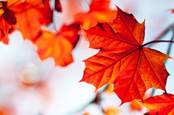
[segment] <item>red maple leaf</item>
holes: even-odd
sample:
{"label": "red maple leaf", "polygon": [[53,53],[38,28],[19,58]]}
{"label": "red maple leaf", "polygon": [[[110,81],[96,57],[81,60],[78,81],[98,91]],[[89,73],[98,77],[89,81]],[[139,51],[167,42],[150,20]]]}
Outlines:
{"label": "red maple leaf", "polygon": [[37,39],[35,44],[37,45],[38,49],[38,53],[41,59],[45,59],[49,57],[50,57],[54,58],[56,65],[66,66],[67,65],[73,61],[72,54],[71,55],[73,47],[75,46],[79,38],[78,32],[79,30],[79,25],[77,24],[72,24],[70,25],[66,25],[62,26],[62,28],[56,33],[47,31],[43,31],[42,33]]}
{"label": "red maple leaf", "polygon": [[172,94],[162,94],[164,95],[155,96],[147,99],[143,101],[145,106],[151,111],[147,114],[154,115],[173,115],[174,113],[174,95]]}
{"label": "red maple leaf", "polygon": [[114,83],[114,89],[115,93],[119,96],[122,101],[122,103],[131,101],[135,99],[143,99],[144,94],[146,90],[152,87],[161,89],[165,90],[166,81],[168,76],[168,73],[165,68],[164,63],[169,57],[166,55],[156,50],[146,47],[147,44],[143,44],[144,38],[144,32],[145,30],[144,23],[140,24],[138,23],[132,14],[128,14],[122,11],[122,10],[118,8],[116,17],[113,22],[109,23],[100,23],[93,27],[85,31],[89,40],[91,48],[100,49],[99,53],[85,60],[86,67],[84,73],[82,80],[80,80],[94,85],[97,89],[109,83]]}
{"label": "red maple leaf", "polygon": [[92,2],[89,7],[89,11],[88,12],[80,13],[76,14],[75,17],[75,21],[79,22],[81,23],[83,28],[85,29],[89,29],[90,27],[94,26],[99,22],[108,22],[114,19],[115,15],[116,12],[112,10],[109,9],[109,6],[110,0],[92,0]]}

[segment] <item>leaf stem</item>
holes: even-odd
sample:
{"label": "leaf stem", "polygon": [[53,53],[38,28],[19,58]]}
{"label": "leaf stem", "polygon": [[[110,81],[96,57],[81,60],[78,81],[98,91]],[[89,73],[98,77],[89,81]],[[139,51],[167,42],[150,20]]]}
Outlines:
{"label": "leaf stem", "polygon": [[174,40],[155,40],[148,42],[142,45],[141,47],[142,47],[155,43],[174,43]]}

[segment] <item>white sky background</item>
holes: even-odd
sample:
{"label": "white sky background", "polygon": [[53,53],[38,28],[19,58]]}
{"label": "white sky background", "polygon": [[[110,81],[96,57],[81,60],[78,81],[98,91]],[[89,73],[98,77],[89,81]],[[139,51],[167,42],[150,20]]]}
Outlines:
{"label": "white sky background", "polygon": [[[14,32],[10,37],[10,44],[7,46],[1,43],[0,44],[0,53],[1,51],[0,60],[0,105],[6,104],[16,108],[17,110],[17,115],[39,115],[40,111],[44,115],[73,115],[75,111],[76,111],[91,100],[95,94],[94,91],[94,87],[88,84],[78,82],[82,77],[84,68],[84,64],[83,60],[96,53],[98,51],[93,49],[88,48],[88,42],[82,38],[73,52],[74,62],[65,68],[58,67],[54,67],[54,63],[51,58],[46,60],[42,61],[38,58],[36,51],[36,47],[29,41],[23,39],[19,32]],[[174,8],[174,1],[170,0],[113,0],[111,7],[117,5],[123,9],[134,14],[141,23],[144,19],[146,23],[146,33],[145,42],[149,41],[154,38],[165,28],[174,21],[174,14],[172,15],[169,11],[169,9]],[[81,9],[81,4],[86,10],[87,2],[84,0],[70,0],[75,4],[71,4],[72,9],[74,6],[74,11],[68,12],[68,0],[62,0],[64,10],[63,14],[57,14],[58,17],[54,19],[58,21],[58,27],[64,20],[67,22],[72,21],[69,19],[70,13],[75,12]],[[41,80],[47,80],[48,89],[45,93],[42,89],[31,89],[21,88],[20,83],[27,75],[29,78],[36,81]],[[170,93],[174,93],[174,61],[170,60],[167,64],[167,69],[171,75],[168,79],[167,85],[167,89]],[[113,105],[115,106],[120,104],[120,101],[116,95],[112,95],[107,98],[102,104],[104,106],[108,106]],[[91,106],[87,109],[94,115],[102,115],[96,107]],[[165,52],[167,44],[162,43],[155,46],[155,48],[161,51]],[[123,105],[121,114],[135,114],[134,113],[130,113],[126,105]],[[171,36],[170,33],[163,39],[170,39]],[[174,56],[174,49],[171,56]],[[140,113],[135,113],[138,114],[142,114]]]}

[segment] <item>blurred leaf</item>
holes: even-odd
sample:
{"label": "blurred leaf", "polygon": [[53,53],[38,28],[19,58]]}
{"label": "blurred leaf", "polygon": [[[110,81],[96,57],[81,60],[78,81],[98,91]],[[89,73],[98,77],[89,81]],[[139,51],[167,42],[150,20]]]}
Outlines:
{"label": "blurred leaf", "polygon": [[46,25],[52,22],[52,19],[53,11],[50,6],[49,1],[50,0],[10,0],[6,1],[0,1],[0,25],[1,23],[0,32],[0,40],[4,42],[4,43],[8,43],[8,35],[13,29],[14,31],[14,27],[20,30],[25,38],[32,40],[40,33],[40,30],[42,25]]}
{"label": "blurred leaf", "polygon": [[62,27],[59,32],[55,33],[47,31],[43,31],[39,37],[37,38],[36,43],[36,44],[38,48],[38,53],[41,59],[48,59],[46,58],[50,57],[54,58],[56,65],[66,66],[67,65],[73,61],[72,54],[72,50],[75,45],[77,42],[79,38],[78,32],[79,30],[79,26],[75,24],[71,24],[73,25],[66,25],[62,26]]}
{"label": "blurred leaf", "polygon": [[12,115],[16,114],[14,109],[10,106],[6,105],[0,105],[0,115]]}
{"label": "blurred leaf", "polygon": [[49,5],[49,1],[47,0],[36,0],[38,1],[32,0],[17,0],[19,1],[12,4],[8,3],[11,5],[8,6],[11,10],[15,12],[15,14],[17,21],[16,28],[20,30],[25,38],[32,40],[40,33],[41,26],[45,24],[50,24],[48,23],[52,22],[52,11]]}
{"label": "blurred leaf", "polygon": [[80,23],[82,24],[82,28],[86,29],[90,29],[89,28],[94,26],[99,22],[108,22],[112,20],[113,20],[116,15],[116,12],[112,10],[109,9],[109,6],[110,0],[92,0],[92,2],[89,7],[91,9],[88,12],[84,13],[79,13],[75,15],[75,21]]}

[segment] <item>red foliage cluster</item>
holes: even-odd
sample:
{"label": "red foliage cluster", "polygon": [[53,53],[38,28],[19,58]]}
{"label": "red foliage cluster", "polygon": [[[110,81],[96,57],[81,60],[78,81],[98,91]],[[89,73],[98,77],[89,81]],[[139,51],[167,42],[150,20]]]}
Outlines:
{"label": "red foliage cluster", "polygon": [[[72,51],[79,39],[80,26],[85,32],[91,48],[99,49],[99,52],[95,55],[85,60],[86,67],[83,76],[82,81],[92,84],[98,89],[107,84],[114,84],[114,91],[119,97],[123,103],[132,101],[136,99],[142,100],[146,91],[150,88],[157,88],[165,91],[166,82],[168,75],[168,73],[164,65],[165,61],[169,58],[169,56],[146,46],[150,43],[143,44],[144,38],[145,26],[144,22],[140,23],[136,20],[134,16],[123,11],[119,8],[112,10],[109,8],[110,0],[93,0],[89,6],[89,12],[81,12],[75,15],[72,23],[68,25],[63,25],[60,29],[55,32],[50,32],[52,31],[42,29],[42,26],[46,26],[53,23],[53,11],[62,12],[61,2],[59,0],[55,0],[54,9],[51,5],[49,0],[8,0],[6,1],[0,1],[0,40],[8,45],[8,34],[16,30],[20,31],[25,39],[31,40],[37,47],[40,58],[44,60],[49,57],[54,58],[56,65],[65,66],[73,61],[72,55]],[[165,94],[160,96],[150,98],[144,101],[146,106],[153,111],[149,113],[173,113],[174,102],[173,95]],[[157,106],[160,102],[160,106]]]}

